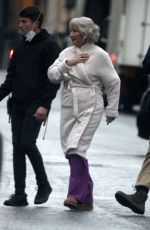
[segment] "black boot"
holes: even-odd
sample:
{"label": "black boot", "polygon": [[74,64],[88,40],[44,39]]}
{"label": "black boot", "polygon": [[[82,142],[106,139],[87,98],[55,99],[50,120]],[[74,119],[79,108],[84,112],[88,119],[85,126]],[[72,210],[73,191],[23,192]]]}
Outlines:
{"label": "black boot", "polygon": [[122,205],[129,208],[134,212],[138,214],[144,214],[145,210],[145,203],[148,197],[147,193],[145,191],[141,190],[138,190],[140,191],[136,191],[134,194],[128,195],[130,194],[126,194],[120,191],[116,192],[115,197],[118,202]]}
{"label": "black boot", "polygon": [[28,205],[27,199],[27,195],[24,193],[22,194],[15,194],[11,195],[9,199],[4,201],[4,205],[9,206],[24,206]]}
{"label": "black boot", "polygon": [[36,204],[41,204],[47,202],[48,199],[50,194],[52,191],[52,189],[49,183],[46,183],[46,184],[38,186],[38,190],[34,200],[35,205]]}

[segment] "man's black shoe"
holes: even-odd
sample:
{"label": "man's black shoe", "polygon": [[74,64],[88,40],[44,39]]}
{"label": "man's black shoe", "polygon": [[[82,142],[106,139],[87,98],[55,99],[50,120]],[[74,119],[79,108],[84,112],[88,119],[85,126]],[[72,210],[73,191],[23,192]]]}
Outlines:
{"label": "man's black shoe", "polygon": [[4,201],[4,205],[9,206],[24,206],[28,205],[27,199],[27,195],[25,193],[23,194],[15,194],[11,195],[9,199]]}
{"label": "man's black shoe", "polygon": [[42,185],[38,186],[38,190],[34,200],[35,205],[36,204],[41,204],[47,202],[48,199],[50,194],[52,191],[52,189],[50,185],[48,184],[44,184],[46,185]]}
{"label": "man's black shoe", "polygon": [[134,212],[138,214],[144,214],[145,210],[145,203],[148,197],[147,193],[141,190],[135,193],[130,195],[128,194],[126,194],[120,191],[116,192],[115,197],[118,202],[122,205],[129,208]]}

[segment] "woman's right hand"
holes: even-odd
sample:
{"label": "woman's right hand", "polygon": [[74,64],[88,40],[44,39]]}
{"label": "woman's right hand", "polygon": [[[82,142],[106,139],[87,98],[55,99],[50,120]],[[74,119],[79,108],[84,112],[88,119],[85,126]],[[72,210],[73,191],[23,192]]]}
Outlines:
{"label": "woman's right hand", "polygon": [[80,53],[82,54],[78,54],[67,60],[66,59],[66,64],[69,66],[75,65],[79,63],[85,63],[89,58],[89,54],[87,53]]}
{"label": "woman's right hand", "polygon": [[106,120],[107,125],[114,121],[115,119],[115,117],[108,116],[107,115]]}

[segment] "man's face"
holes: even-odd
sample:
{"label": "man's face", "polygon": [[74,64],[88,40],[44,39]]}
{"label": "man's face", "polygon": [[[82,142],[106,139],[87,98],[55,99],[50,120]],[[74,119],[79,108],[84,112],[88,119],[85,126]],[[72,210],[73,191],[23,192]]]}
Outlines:
{"label": "man's face", "polygon": [[19,17],[19,20],[18,27],[21,33],[21,34],[25,36],[30,30],[33,30],[34,24],[30,18],[24,17]]}

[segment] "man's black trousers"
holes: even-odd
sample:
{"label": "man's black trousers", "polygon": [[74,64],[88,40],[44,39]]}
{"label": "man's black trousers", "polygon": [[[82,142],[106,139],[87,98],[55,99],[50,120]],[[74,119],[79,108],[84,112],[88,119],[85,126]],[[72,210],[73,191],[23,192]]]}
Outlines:
{"label": "man's black trousers", "polygon": [[13,154],[13,166],[14,172],[15,192],[18,193],[24,193],[25,189],[26,167],[26,155],[27,155],[31,163],[34,170],[36,177],[38,187],[39,186],[44,184],[47,183],[47,176],[44,167],[43,161],[40,153],[36,145],[36,140],[38,136],[40,130],[41,124],[41,122],[36,121],[34,115],[35,112],[39,106],[37,105],[31,105],[19,106],[15,104],[14,104],[12,108],[11,120],[12,128],[12,132]]}

